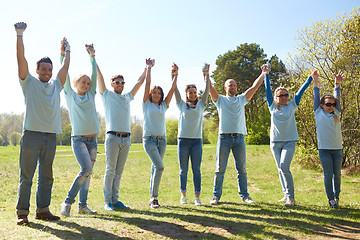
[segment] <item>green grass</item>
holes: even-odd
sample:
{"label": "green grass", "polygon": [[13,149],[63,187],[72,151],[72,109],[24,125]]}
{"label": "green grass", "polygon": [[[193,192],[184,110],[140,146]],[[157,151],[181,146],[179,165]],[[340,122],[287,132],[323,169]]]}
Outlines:
{"label": "green grass", "polygon": [[[60,221],[50,222],[36,220],[34,216],[35,208],[36,176],[33,184],[29,219],[31,223],[26,226],[17,226],[15,212],[18,181],[18,161],[19,147],[0,147],[0,185],[2,193],[0,195],[0,239],[140,239],[335,239],[360,239],[360,209],[359,200],[360,176],[342,176],[342,189],[339,209],[330,209],[327,204],[322,172],[304,169],[294,161],[291,166],[295,184],[296,207],[288,209],[276,201],[282,197],[281,189],[275,164],[268,146],[247,146],[248,189],[251,196],[256,202],[250,205],[241,202],[237,191],[236,174],[232,155],[229,159],[221,203],[215,207],[208,204],[212,196],[216,146],[212,145],[205,145],[203,150],[202,175],[202,187],[201,198],[204,206],[194,206],[193,201],[193,187],[191,170],[188,175],[188,200],[191,204],[183,205],[178,204],[180,199],[177,155],[176,146],[168,145],[164,161],[165,168],[160,187],[159,201],[162,206],[158,209],[150,209],[148,205],[149,197],[150,161],[140,144],[133,144],[125,168],[120,187],[120,200],[131,206],[130,210],[109,213],[103,210],[103,194],[102,189],[105,166],[105,153],[103,145],[99,145],[98,154],[91,181],[88,203],[91,208],[98,211],[98,215],[88,216],[77,214],[77,204],[73,205],[70,218],[62,217]],[[74,178],[78,174],[79,168],[70,147],[58,146],[54,167],[54,181],[51,210],[55,214],[60,214],[60,205],[64,200]]]}

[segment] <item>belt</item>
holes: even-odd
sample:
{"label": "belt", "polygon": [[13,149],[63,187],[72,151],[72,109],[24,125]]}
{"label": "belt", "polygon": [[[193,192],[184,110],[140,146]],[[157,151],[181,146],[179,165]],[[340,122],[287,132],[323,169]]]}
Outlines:
{"label": "belt", "polygon": [[108,131],[107,133],[117,136],[121,138],[125,138],[130,136],[132,134],[128,133],[121,133],[113,131]]}
{"label": "belt", "polygon": [[223,133],[219,135],[228,136],[235,137],[243,135],[244,134],[238,133]]}

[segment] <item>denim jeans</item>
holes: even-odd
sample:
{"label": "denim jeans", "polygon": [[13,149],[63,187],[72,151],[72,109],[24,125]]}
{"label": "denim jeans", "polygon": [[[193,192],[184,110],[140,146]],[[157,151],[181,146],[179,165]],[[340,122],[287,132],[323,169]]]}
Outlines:
{"label": "denim jeans", "polygon": [[293,141],[288,141],[286,142],[271,142],[270,145],[271,150],[276,162],[276,165],[278,169],[279,177],[282,186],[282,190],[284,194],[284,196],[294,198],[294,184],[292,175],[290,169],[290,165],[294,155],[295,149],[295,142]]}
{"label": "denim jeans", "polygon": [[121,138],[117,136],[107,133],[105,142],[106,160],[106,169],[104,179],[104,184],[103,188],[104,198],[105,203],[117,203],[119,198],[119,192],[120,182],[124,168],[130,148],[131,142],[131,137],[129,136],[125,138]]}
{"label": "denim jeans", "polygon": [[56,150],[56,134],[52,133],[38,132],[25,130],[22,135],[20,146],[20,154],[19,158],[20,172],[20,177],[18,191],[16,211],[17,209],[17,215],[28,215],[29,211],[32,180],[38,163],[38,178],[36,198],[36,212],[40,213],[49,211],[49,207],[51,199],[51,193],[53,182],[53,171],[52,167]]}
{"label": "denim jeans", "polygon": [[143,144],[145,151],[151,160],[152,162],[151,170],[150,187],[150,197],[158,197],[159,188],[162,174],[164,169],[163,160],[165,154],[166,146],[166,138],[164,137],[150,136],[145,136]]}
{"label": "denim jeans", "polygon": [[341,177],[341,169],[343,158],[343,153],[342,149],[336,150],[319,149],[319,157],[323,168],[324,176],[324,181],[326,193],[329,200],[333,200],[336,196],[338,198],[340,193]]}
{"label": "denim jeans", "polygon": [[71,136],[71,144],[76,158],[81,168],[81,170],[75,179],[71,187],[65,200],[65,203],[72,204],[75,202],[75,198],[79,192],[79,207],[83,207],[87,206],[87,200],[90,181],[91,176],[93,167],[96,160],[97,150],[97,137]]}
{"label": "denim jeans", "polygon": [[223,182],[228,160],[231,149],[232,151],[235,162],[235,167],[237,171],[238,191],[240,195],[241,199],[247,198],[249,195],[247,189],[247,184],[246,161],[246,150],[244,137],[242,134],[234,137],[220,134],[218,140],[217,144],[216,163],[216,170],[214,180],[214,186],[213,195],[220,199],[222,192]]}
{"label": "denim jeans", "polygon": [[191,157],[191,164],[193,175],[194,189],[196,194],[201,192],[201,175],[200,168],[202,157],[202,139],[186,138],[178,138],[178,156],[180,168],[179,179],[180,177],[180,192],[186,192],[187,181],[187,177],[189,161],[189,157]]}

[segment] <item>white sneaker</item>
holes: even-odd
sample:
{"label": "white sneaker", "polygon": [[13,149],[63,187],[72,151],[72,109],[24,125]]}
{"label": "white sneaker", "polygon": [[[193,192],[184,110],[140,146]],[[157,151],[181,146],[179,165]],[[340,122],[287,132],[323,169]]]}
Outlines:
{"label": "white sneaker", "polygon": [[286,202],[287,201],[287,197],[285,196],[281,199],[277,201],[280,202]]}
{"label": "white sneaker", "polygon": [[251,197],[247,197],[241,200],[244,202],[249,203],[249,204],[254,203],[254,200],[251,199]]}
{"label": "white sneaker", "polygon": [[333,200],[329,200],[329,204],[331,208],[337,208],[338,206],[337,202],[335,201],[337,200],[331,199]]}
{"label": "white sneaker", "polygon": [[78,212],[80,214],[95,214],[98,212],[93,210],[92,210],[87,206],[83,207],[79,207]]}
{"label": "white sneaker", "polygon": [[68,204],[64,202],[61,204],[61,214],[68,217],[70,216],[71,204]]}
{"label": "white sneaker", "polygon": [[186,196],[181,195],[180,202],[182,204],[187,204],[188,203],[187,200]]}
{"label": "white sneaker", "polygon": [[202,205],[201,201],[199,197],[195,197],[195,202],[194,200],[195,205],[199,206]]}
{"label": "white sneaker", "polygon": [[287,199],[285,205],[286,206],[290,207],[295,205],[295,199],[290,197],[287,197]]}
{"label": "white sneaker", "polygon": [[215,196],[214,195],[210,202],[211,205],[217,205],[219,201],[219,200],[220,199]]}

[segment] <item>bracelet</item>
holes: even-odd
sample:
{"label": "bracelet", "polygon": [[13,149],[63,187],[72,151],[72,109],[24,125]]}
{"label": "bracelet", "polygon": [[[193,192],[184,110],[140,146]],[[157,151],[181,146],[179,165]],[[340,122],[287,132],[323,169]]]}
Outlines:
{"label": "bracelet", "polygon": [[70,52],[70,50],[66,50],[65,52]]}

